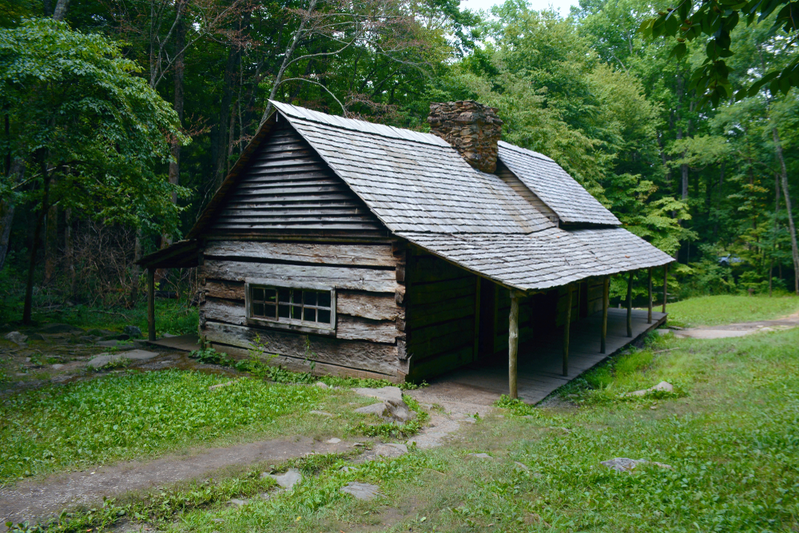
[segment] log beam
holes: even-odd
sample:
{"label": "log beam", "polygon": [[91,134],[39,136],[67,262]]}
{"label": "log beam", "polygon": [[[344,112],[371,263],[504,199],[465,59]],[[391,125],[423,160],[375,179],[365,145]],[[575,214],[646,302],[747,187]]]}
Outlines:
{"label": "log beam", "polygon": [[652,270],[651,266],[648,270],[648,308],[647,323],[650,324],[652,323],[653,297],[653,291]]}
{"label": "log beam", "polygon": [[569,345],[570,341],[570,333],[571,313],[573,294],[573,286],[568,284],[567,291],[567,300],[566,321],[564,327],[564,334],[562,354],[562,371],[564,376],[568,376]]}
{"label": "log beam", "polygon": [[605,276],[603,280],[603,291],[601,337],[600,353],[605,354],[606,352],[607,326],[608,324],[609,294],[609,286],[610,276]]}
{"label": "log beam", "polygon": [[509,397],[515,400],[518,396],[517,379],[518,355],[518,348],[519,326],[518,322],[519,314],[519,294],[515,291],[510,291],[511,305],[509,319]]}
{"label": "log beam", "polygon": [[155,279],[154,280],[155,269],[151,267],[147,269],[148,277],[147,311],[148,329],[148,341],[156,341],[155,318],[154,291]]}
{"label": "log beam", "polygon": [[626,301],[626,305],[627,313],[626,317],[627,333],[627,337],[632,337],[632,291],[634,271],[630,271],[628,278],[628,283]]}

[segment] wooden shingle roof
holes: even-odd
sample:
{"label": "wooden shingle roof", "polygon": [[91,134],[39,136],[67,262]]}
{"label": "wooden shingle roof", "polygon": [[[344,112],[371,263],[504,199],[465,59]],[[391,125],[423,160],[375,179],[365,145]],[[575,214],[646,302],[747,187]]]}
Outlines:
{"label": "wooden shingle roof", "polygon": [[518,147],[500,140],[498,157],[517,177],[551,209],[556,213],[562,222],[571,224],[622,225],[619,220],[553,160],[539,153]]}
{"label": "wooden shingle roof", "polygon": [[508,287],[523,290],[543,290],[591,277],[659,266],[672,262],[673,258],[620,227],[617,219],[550,158],[501,142],[499,157],[515,176],[567,224],[592,225],[594,229],[563,229],[545,216],[529,200],[497,176],[476,171],[444,140],[434,135],[333,116],[273,101],[277,112],[261,128],[189,234],[190,239],[201,238],[210,221],[218,216],[226,195],[277,121],[287,120],[333,171],[365,204],[388,230],[435,255]]}
{"label": "wooden shingle roof", "polygon": [[478,172],[470,166],[444,140],[432,135],[335,117],[275,102],[275,106],[331,167],[392,232],[415,231],[438,233],[528,233],[552,227],[553,223],[496,176]]}

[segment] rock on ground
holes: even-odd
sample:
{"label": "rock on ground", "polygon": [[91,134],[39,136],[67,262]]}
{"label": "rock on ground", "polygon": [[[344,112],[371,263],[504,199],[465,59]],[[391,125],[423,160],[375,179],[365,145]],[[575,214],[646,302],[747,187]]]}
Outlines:
{"label": "rock on ground", "polygon": [[616,458],[599,463],[613,470],[621,472],[629,472],[636,468],[640,464],[652,464],[661,468],[672,469],[671,466],[663,463],[655,462],[651,462],[645,459],[635,460],[627,458]]}
{"label": "rock on ground", "polygon": [[340,489],[341,492],[352,495],[359,500],[371,500],[380,494],[377,486],[370,484],[355,482],[351,482]]}
{"label": "rock on ground", "polygon": [[471,453],[467,454],[467,457],[471,457],[479,459],[484,459],[491,460],[494,458],[489,455],[490,454],[482,453]]}
{"label": "rock on ground", "polygon": [[290,490],[298,483],[302,480],[302,475],[299,470],[295,469],[289,469],[286,473],[279,475],[270,475],[277,483],[281,487],[286,490]]}
{"label": "rock on ground", "polygon": [[142,332],[140,328],[132,325],[128,325],[123,328],[123,332],[131,338],[142,338]]}
{"label": "rock on ground", "polygon": [[125,352],[124,354],[101,354],[96,357],[87,363],[87,366],[98,369],[108,364],[122,360],[141,361],[150,359],[158,356],[158,353],[137,349],[136,349]]}
{"label": "rock on ground", "polygon": [[412,412],[404,401],[402,395],[402,391],[397,387],[390,386],[377,389],[373,388],[360,388],[352,389],[355,393],[362,396],[375,398],[382,401],[384,407],[383,412],[376,412],[380,410],[379,404],[375,404],[367,407],[374,410],[365,410],[368,408],[362,408],[355,411],[359,413],[373,413],[393,420],[400,423],[405,423],[415,418],[416,414]]}
{"label": "rock on ground", "polygon": [[670,393],[673,392],[673,386],[669,383],[665,381],[661,381],[656,385],[647,389],[639,390],[628,393],[626,396],[644,396],[651,392],[666,392]]}
{"label": "rock on ground", "polygon": [[357,464],[381,458],[396,458],[408,453],[408,449],[406,445],[397,443],[378,443],[370,450],[364,453],[353,462]]}
{"label": "rock on ground", "polygon": [[13,331],[7,334],[6,334],[4,338],[20,346],[25,345],[28,339],[28,336],[23,334],[18,331]]}

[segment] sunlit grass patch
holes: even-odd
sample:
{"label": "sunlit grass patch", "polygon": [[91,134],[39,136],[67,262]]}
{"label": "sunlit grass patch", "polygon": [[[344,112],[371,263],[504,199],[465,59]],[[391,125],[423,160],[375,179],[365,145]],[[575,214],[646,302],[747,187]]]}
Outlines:
{"label": "sunlit grass patch", "polygon": [[718,325],[742,322],[776,319],[799,311],[799,297],[793,296],[770,297],[764,296],[750,296],[721,295],[691,298],[668,305],[669,321],[691,326],[710,325]]}

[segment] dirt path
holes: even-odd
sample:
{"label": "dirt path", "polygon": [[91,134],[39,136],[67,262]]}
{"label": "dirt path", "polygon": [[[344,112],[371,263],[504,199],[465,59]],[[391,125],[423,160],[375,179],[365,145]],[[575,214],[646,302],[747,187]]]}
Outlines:
{"label": "dirt path", "polygon": [[103,496],[110,497],[133,491],[168,485],[176,482],[211,477],[213,473],[229,467],[281,462],[311,453],[333,453],[351,451],[353,444],[344,441],[334,444],[314,441],[306,436],[290,439],[277,439],[203,451],[181,456],[168,456],[149,462],[133,461],[98,467],[89,470],[55,475],[40,481],[24,481],[14,486],[0,489],[0,531],[6,531],[5,522],[10,521],[14,523],[39,520],[58,514],[65,508],[82,505],[87,506],[102,502]]}
{"label": "dirt path", "polygon": [[[312,453],[339,453],[353,450],[354,443],[343,441],[333,444],[315,441],[306,437],[263,441],[223,448],[196,450],[187,454],[166,456],[152,461],[131,461],[88,469],[84,471],[56,474],[42,480],[27,480],[0,490],[0,532],[6,531],[5,522],[41,521],[58,514],[65,509],[78,506],[91,506],[102,502],[103,497],[115,497],[129,492],[165,486],[178,482],[211,477],[227,468],[269,463],[276,464]],[[431,414],[430,423],[411,440],[421,449],[439,446],[465,423],[475,423],[474,415],[485,416],[493,409],[492,404],[496,399],[494,394],[449,383],[441,383],[410,392]]]}
{"label": "dirt path", "polygon": [[442,445],[446,439],[458,430],[462,423],[475,423],[474,415],[485,416],[493,410],[493,403],[498,399],[495,393],[488,391],[483,391],[475,387],[471,387],[444,381],[440,381],[423,388],[405,392],[420,403],[430,414],[430,423],[409,441],[415,443],[419,449],[424,449]]}
{"label": "dirt path", "polygon": [[755,333],[766,331],[772,331],[791,328],[799,326],[799,312],[793,314],[779,319],[731,324],[715,326],[707,326],[683,329],[674,331],[675,336],[679,338],[688,338],[709,339],[739,337]]}

